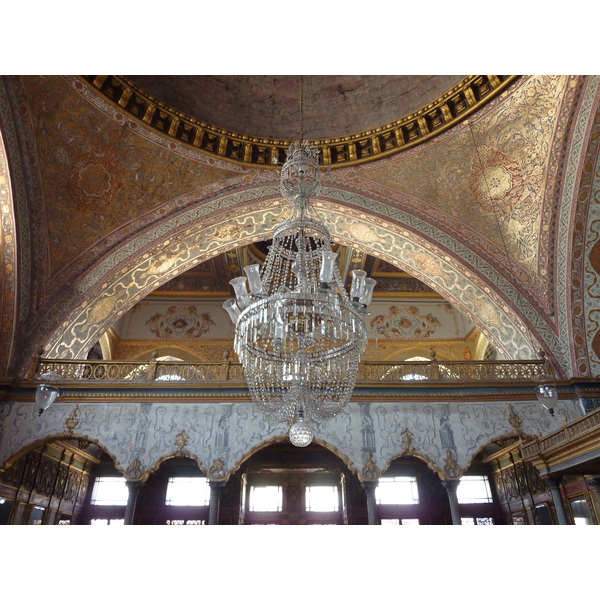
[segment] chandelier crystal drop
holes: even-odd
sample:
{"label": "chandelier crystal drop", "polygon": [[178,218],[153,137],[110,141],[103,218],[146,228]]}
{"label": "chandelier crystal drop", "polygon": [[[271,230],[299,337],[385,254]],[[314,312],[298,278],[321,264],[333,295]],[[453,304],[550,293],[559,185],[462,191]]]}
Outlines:
{"label": "chandelier crystal drop", "polygon": [[237,299],[229,299],[223,305],[236,326],[234,348],[243,366],[251,396],[259,410],[272,422],[286,422],[291,425],[290,438],[295,445],[308,445],[313,437],[308,424],[330,419],[344,411],[353,391],[360,358],[367,345],[367,336],[362,317],[371,301],[375,281],[367,277],[365,271],[352,271],[351,299],[346,292],[336,261],[338,255],[332,251],[330,233],[309,201],[319,194],[321,173],[317,160],[318,149],[306,143],[297,143],[290,146],[281,175],[281,193],[292,202],[289,217],[275,229],[273,240],[262,268],[256,264],[245,267],[246,277],[238,277],[230,281]]}

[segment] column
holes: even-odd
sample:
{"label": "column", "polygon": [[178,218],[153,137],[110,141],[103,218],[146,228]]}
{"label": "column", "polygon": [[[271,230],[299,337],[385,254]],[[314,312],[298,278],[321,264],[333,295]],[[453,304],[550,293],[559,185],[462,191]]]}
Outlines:
{"label": "column", "polygon": [[462,525],[460,510],[460,507],[457,496],[457,488],[461,480],[455,479],[441,481],[442,485],[446,490],[448,495],[453,525]]}
{"label": "column", "polygon": [[138,494],[141,489],[143,485],[143,481],[126,481],[129,493],[125,513],[124,521],[124,525],[132,525],[134,517],[135,510]]}
{"label": "column", "polygon": [[218,525],[219,515],[220,501],[220,497],[222,489],[225,485],[225,482],[221,481],[209,481],[210,490],[209,511],[209,516],[208,525]]}
{"label": "column", "polygon": [[550,488],[559,525],[568,525],[570,524],[568,520],[560,489],[560,477],[551,477],[546,480]]}
{"label": "column", "polygon": [[366,493],[367,503],[368,525],[377,525],[378,523],[376,500],[375,495],[375,491],[377,487],[378,483],[377,481],[362,481],[361,484]]}

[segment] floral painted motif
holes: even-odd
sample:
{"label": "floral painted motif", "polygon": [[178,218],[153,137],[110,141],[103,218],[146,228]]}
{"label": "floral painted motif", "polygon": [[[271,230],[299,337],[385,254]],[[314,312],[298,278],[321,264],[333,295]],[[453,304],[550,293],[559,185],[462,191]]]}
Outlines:
{"label": "floral painted motif", "polygon": [[479,148],[476,156],[473,160],[470,181],[471,192],[477,204],[487,212],[512,216],[515,207],[521,200],[525,187],[525,179],[517,161],[493,148],[484,146]]}
{"label": "floral painted motif", "polygon": [[398,338],[409,339],[421,339],[430,337],[442,323],[434,316],[430,312],[426,315],[421,315],[416,307],[412,306],[404,307],[398,307],[394,305],[390,307],[389,311],[387,315],[380,315],[371,320],[370,326],[376,330],[378,334],[390,339]]}
{"label": "floral painted motif", "polygon": [[199,338],[209,330],[210,326],[215,324],[209,313],[198,313],[195,306],[182,307],[170,306],[165,313],[157,313],[145,323],[149,326],[151,332],[155,334],[157,338]]}

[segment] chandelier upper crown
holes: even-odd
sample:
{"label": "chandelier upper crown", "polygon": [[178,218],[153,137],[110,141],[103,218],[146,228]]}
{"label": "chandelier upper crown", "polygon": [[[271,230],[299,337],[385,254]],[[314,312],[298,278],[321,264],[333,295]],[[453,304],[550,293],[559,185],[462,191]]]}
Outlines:
{"label": "chandelier upper crown", "polygon": [[286,163],[283,165],[281,175],[281,191],[282,195],[295,201],[297,198],[302,201],[315,197],[319,194],[321,182],[321,173],[318,161],[319,149],[306,142],[297,142],[289,146]]}

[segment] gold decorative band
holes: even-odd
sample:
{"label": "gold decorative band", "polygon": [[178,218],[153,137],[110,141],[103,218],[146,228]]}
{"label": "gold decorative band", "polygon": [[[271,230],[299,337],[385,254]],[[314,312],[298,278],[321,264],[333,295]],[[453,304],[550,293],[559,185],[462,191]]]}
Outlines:
{"label": "gold decorative band", "polygon": [[[320,150],[319,163],[326,166],[341,167],[382,158],[423,142],[444,131],[471,114],[497,95],[520,76],[498,75],[472,75],[466,77],[438,99],[412,114],[390,124],[360,133],[332,139],[311,140]],[[108,101],[118,106],[132,117],[158,132],[209,155],[247,166],[275,168],[284,163],[286,151],[291,142],[253,137],[228,131],[199,121],[173,109],[149,95],[122,76],[90,76],[79,77]]]}

